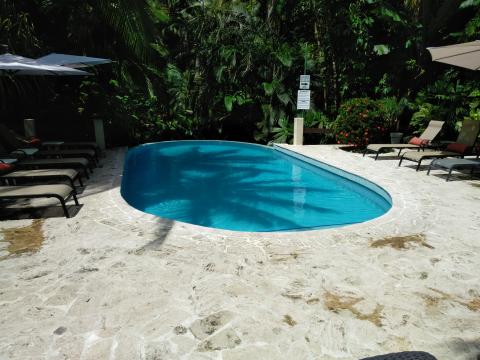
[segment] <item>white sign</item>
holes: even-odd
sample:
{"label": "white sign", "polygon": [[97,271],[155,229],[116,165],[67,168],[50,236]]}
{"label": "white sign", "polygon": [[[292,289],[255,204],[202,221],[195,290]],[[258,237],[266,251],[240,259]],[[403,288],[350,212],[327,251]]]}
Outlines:
{"label": "white sign", "polygon": [[300,82],[299,89],[307,90],[310,89],[310,75],[300,75]]}
{"label": "white sign", "polygon": [[310,103],[311,91],[309,90],[298,90],[297,101],[297,110],[309,110],[310,108]]}

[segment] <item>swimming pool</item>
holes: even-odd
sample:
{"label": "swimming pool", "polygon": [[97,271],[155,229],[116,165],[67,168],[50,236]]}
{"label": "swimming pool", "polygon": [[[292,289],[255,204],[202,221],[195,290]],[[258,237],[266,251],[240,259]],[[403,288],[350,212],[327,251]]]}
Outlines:
{"label": "swimming pool", "polygon": [[143,145],[130,149],[126,155],[121,194],[130,205],[144,212],[165,218],[208,227],[239,231],[265,232],[305,230],[339,226],[362,222],[381,216],[391,208],[391,199],[383,189],[364,179],[319,162],[302,160],[271,147],[245,143],[218,141],[172,141]]}

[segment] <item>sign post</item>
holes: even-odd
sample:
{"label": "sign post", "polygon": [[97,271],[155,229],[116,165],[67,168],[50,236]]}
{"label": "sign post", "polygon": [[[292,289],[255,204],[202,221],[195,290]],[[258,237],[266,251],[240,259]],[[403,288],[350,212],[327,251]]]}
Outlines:
{"label": "sign post", "polygon": [[294,134],[293,145],[303,145],[303,137],[304,119],[301,117],[296,117],[298,118],[294,118]]}
{"label": "sign post", "polygon": [[[310,75],[303,74],[305,75],[300,75],[299,89],[297,93],[297,110],[302,110],[304,115],[305,111],[310,109],[311,90],[310,92]],[[293,145],[303,145],[304,117],[298,117],[294,119],[294,136]]]}

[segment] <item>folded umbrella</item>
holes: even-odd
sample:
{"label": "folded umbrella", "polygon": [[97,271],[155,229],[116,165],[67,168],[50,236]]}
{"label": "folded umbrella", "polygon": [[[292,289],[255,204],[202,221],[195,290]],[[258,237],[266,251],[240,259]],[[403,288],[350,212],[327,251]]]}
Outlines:
{"label": "folded umbrella", "polygon": [[432,54],[432,60],[473,70],[480,70],[480,40],[476,41],[453,45],[438,47],[430,47],[426,49]]}
{"label": "folded umbrella", "polygon": [[32,59],[7,53],[0,56],[0,75],[30,75],[45,76],[78,75],[90,75],[90,73],[64,66],[54,65],[49,65],[41,64]]}
{"label": "folded umbrella", "polygon": [[73,68],[79,68],[93,66],[113,62],[109,59],[83,56],[72,55],[64,54],[52,53],[37,59],[36,60],[38,63],[48,65],[60,65],[67,66]]}

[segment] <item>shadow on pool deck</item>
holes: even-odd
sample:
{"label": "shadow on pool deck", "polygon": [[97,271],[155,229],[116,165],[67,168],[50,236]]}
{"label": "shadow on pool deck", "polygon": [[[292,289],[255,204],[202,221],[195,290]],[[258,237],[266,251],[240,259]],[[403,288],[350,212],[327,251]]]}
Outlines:
{"label": "shadow on pool deck", "polygon": [[[60,218],[65,217],[64,211],[60,205],[52,202],[53,206],[40,206],[30,207],[26,201],[18,201],[13,204],[6,207],[2,207],[1,210],[0,221],[7,220],[34,219]],[[84,204],[77,206],[69,202],[66,206],[70,216],[70,218],[74,218],[81,210]]]}

